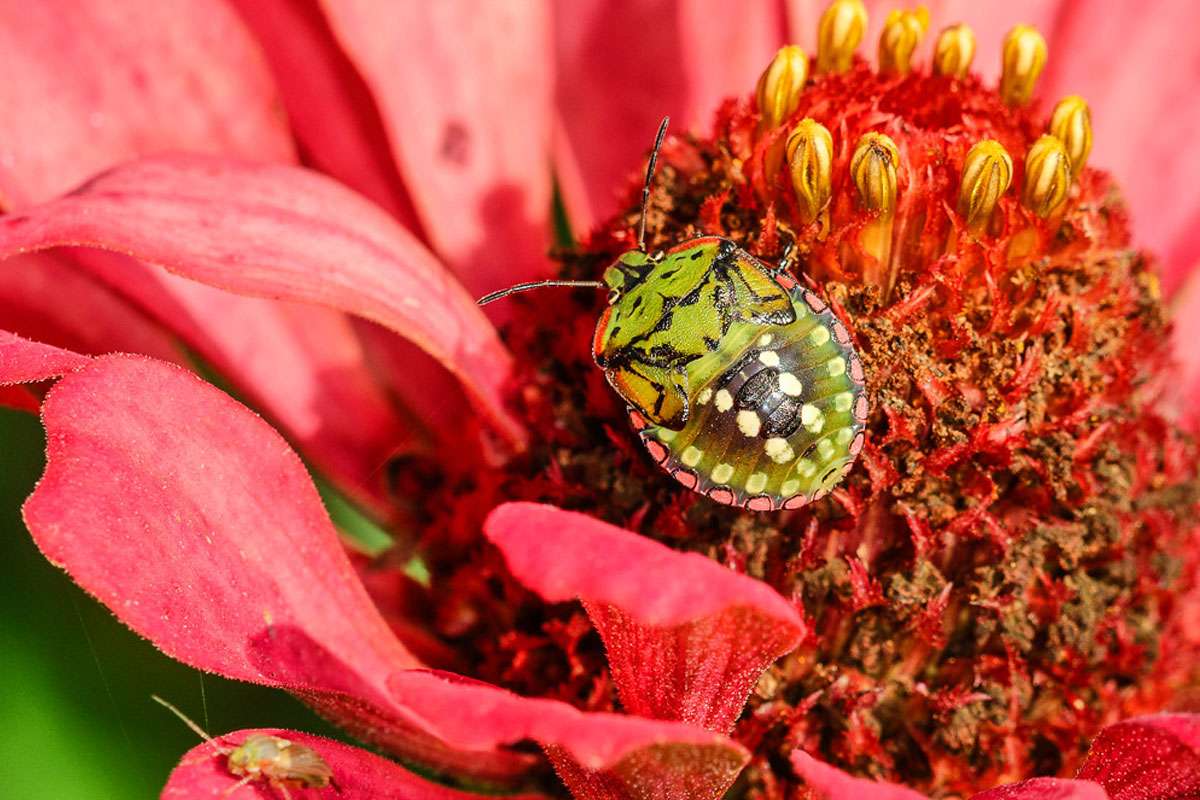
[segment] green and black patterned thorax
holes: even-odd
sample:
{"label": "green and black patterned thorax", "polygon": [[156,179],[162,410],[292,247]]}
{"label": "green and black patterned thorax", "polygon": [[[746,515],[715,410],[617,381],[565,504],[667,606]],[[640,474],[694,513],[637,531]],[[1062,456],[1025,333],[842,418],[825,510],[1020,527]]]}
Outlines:
{"label": "green and black patterned thorax", "polygon": [[612,291],[610,303],[595,329],[594,357],[615,390],[630,404],[630,419],[653,458],[683,484],[719,502],[761,510],[798,507],[827,493],[846,474],[862,446],[867,406],[861,362],[853,350],[848,332],[819,297],[796,283],[784,270],[771,270],[728,239],[703,236],[658,254],[626,253],[606,272],[605,282]]}

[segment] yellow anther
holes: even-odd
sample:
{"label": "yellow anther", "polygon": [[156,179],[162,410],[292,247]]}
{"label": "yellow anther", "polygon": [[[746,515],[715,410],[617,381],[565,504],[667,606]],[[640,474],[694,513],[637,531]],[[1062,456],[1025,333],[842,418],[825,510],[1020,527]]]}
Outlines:
{"label": "yellow anther", "polygon": [[1044,218],[1052,214],[1066,199],[1070,185],[1071,168],[1069,154],[1060,139],[1050,135],[1042,135],[1030,148],[1026,156],[1022,202],[1031,211]]}
{"label": "yellow anther", "polygon": [[897,171],[900,160],[899,152],[892,139],[882,133],[868,132],[859,139],[850,164],[851,176],[864,206],[869,210],[878,212],[882,216],[889,216],[895,211],[897,188]]}
{"label": "yellow anther", "polygon": [[999,92],[1004,102],[1010,105],[1023,105],[1030,100],[1035,85],[1045,65],[1047,52],[1045,40],[1037,29],[1028,25],[1016,25],[1007,35],[1004,41],[1002,56],[1002,73]]}
{"label": "yellow anther", "polygon": [[829,202],[831,197],[831,180],[833,153],[832,137],[828,129],[811,118],[804,118],[793,130],[787,139],[786,154],[795,195],[805,224],[812,223]]}
{"label": "yellow anther", "polygon": [[967,75],[974,57],[976,45],[974,33],[968,25],[960,23],[946,28],[940,33],[936,43],[933,61],[933,70],[935,74],[962,79]]}
{"label": "yellow anther", "polygon": [[1060,100],[1053,111],[1047,131],[1062,142],[1070,159],[1072,176],[1077,176],[1083,170],[1092,146],[1092,131],[1089,105],[1081,96],[1071,95]]}
{"label": "yellow anther", "polygon": [[788,45],[779,49],[774,58],[762,74],[757,84],[756,97],[764,128],[773,128],[779,125],[796,110],[808,76],[808,58],[801,48],[795,45]]}
{"label": "yellow anther", "polygon": [[839,73],[847,71],[851,66],[853,55],[864,35],[867,25],[867,14],[862,0],[833,0],[821,17],[818,30],[817,70],[821,73]]}
{"label": "yellow anther", "polygon": [[982,140],[971,148],[964,159],[958,205],[958,209],[970,228],[977,229],[985,225],[990,218],[999,200],[1011,183],[1013,168],[1011,157],[1000,143],[994,140]]}
{"label": "yellow anther", "polygon": [[929,17],[927,9],[923,6],[913,11],[894,10],[887,17],[879,42],[878,53],[879,69],[880,73],[906,74],[910,71],[912,55],[928,27]]}

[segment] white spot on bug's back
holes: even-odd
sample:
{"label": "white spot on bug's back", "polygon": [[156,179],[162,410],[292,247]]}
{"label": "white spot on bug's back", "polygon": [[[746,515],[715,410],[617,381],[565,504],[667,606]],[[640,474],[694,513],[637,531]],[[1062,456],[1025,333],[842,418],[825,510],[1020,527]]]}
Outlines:
{"label": "white spot on bug's back", "polygon": [[759,494],[765,489],[768,479],[768,475],[763,472],[755,472],[750,475],[746,481],[745,487],[747,491],[752,494]]}
{"label": "white spot on bug's back", "polygon": [[779,375],[778,382],[778,386],[783,393],[789,396],[795,397],[801,395],[803,391],[803,386],[799,379],[793,374],[789,372],[784,372]]}
{"label": "white spot on bug's back", "polygon": [[836,395],[833,400],[835,410],[842,413],[847,412],[851,409],[853,402],[853,394],[850,392],[843,392]]}
{"label": "white spot on bug's back", "polygon": [[823,461],[827,462],[831,460],[835,452],[835,445],[827,438],[821,440],[817,446],[817,452],[819,456]]}
{"label": "white spot on bug's back", "polygon": [[713,391],[710,387],[707,387],[701,391],[697,398],[697,403],[701,405],[706,404],[712,399]]}
{"label": "white spot on bug's back", "polygon": [[828,374],[832,377],[836,377],[845,373],[846,367],[846,360],[840,356],[829,359],[826,363]]}
{"label": "white spot on bug's back", "polygon": [[698,448],[694,446],[689,446],[681,453],[680,460],[685,466],[694,467],[699,463],[702,457],[702,451]]}
{"label": "white spot on bug's back", "polygon": [[761,421],[757,413],[751,410],[743,410],[738,412],[737,417],[737,423],[739,430],[746,436],[752,438],[758,436],[761,426]]}
{"label": "white spot on bug's back", "polygon": [[815,463],[808,459],[800,459],[795,466],[796,472],[801,478],[806,479],[813,477],[816,473],[818,468]]}
{"label": "white spot on bug's back", "polygon": [[714,483],[723,484],[727,483],[732,476],[734,471],[733,467],[729,464],[725,463],[720,463],[712,471],[711,476]]}
{"label": "white spot on bug's back", "polygon": [[781,496],[786,497],[794,496],[799,492],[800,486],[800,481],[793,479],[785,482],[782,484],[780,491]]}
{"label": "white spot on bug's back", "polygon": [[718,411],[723,412],[729,411],[733,406],[733,397],[727,390],[721,389],[716,394],[715,404]]}
{"label": "white spot on bug's back", "polygon": [[761,363],[768,367],[778,367],[780,360],[778,353],[775,351],[769,350],[760,351],[758,358]]}
{"label": "white spot on bug's back", "polygon": [[768,333],[762,335],[758,340],[758,347],[766,347],[770,345],[774,338],[772,334]]}
{"label": "white spot on bug's back", "polygon": [[677,433],[676,431],[664,428],[659,428],[656,432],[658,439],[664,442],[670,442],[675,439]]}
{"label": "white spot on bug's back", "polygon": [[854,429],[847,427],[838,431],[836,435],[837,443],[842,446],[848,445],[853,438],[854,434]]}
{"label": "white spot on bug's back", "polygon": [[764,450],[767,456],[772,459],[775,463],[784,463],[793,459],[795,455],[790,445],[786,439],[779,437],[772,437],[767,439],[764,445]]}
{"label": "white spot on bug's back", "polygon": [[823,414],[819,408],[812,404],[804,404],[801,409],[801,424],[808,430],[813,433],[820,433],[824,426],[825,421]]}
{"label": "white spot on bug's back", "polygon": [[823,345],[829,341],[831,337],[829,330],[822,325],[818,325],[809,333],[809,339],[814,346],[819,346]]}

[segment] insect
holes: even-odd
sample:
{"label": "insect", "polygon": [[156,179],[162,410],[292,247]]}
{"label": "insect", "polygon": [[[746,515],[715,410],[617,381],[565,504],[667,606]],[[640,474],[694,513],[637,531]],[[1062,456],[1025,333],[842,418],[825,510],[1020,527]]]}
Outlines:
{"label": "insect", "polygon": [[228,787],[222,794],[226,796],[253,781],[261,778],[274,788],[278,789],[286,800],[290,800],[289,788],[325,788],[332,784],[332,771],[318,753],[311,748],[276,736],[264,734],[252,734],[236,747],[223,747],[192,720],[170,703],[156,695],[151,698],[175,714],[192,730],[211,745],[216,753],[226,758],[226,769],[240,780]]}
{"label": "insect", "polygon": [[513,293],[544,286],[582,286],[609,289],[609,301],[597,324],[592,355],[614,390],[628,403],[628,417],[652,458],[683,485],[721,503],[760,511],[797,508],[829,493],[849,470],[862,448],[868,409],[863,368],[847,329],[816,294],[800,285],[788,272],[790,246],[778,267],[770,268],[729,239],[713,236],[695,237],[662,251],[647,253],[644,246],[646,209],[658,154],[669,120],[664,118],[656,137],[643,187],[638,249],[624,253],[604,272],[603,281],[548,280],[519,284],[480,298],[482,305]]}

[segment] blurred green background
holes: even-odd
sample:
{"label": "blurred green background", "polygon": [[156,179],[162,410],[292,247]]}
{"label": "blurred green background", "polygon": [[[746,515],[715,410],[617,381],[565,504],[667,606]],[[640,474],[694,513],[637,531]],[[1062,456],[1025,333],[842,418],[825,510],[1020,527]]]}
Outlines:
{"label": "blurred green background", "polygon": [[40,555],[20,519],[20,506],[42,472],[44,439],[39,421],[33,416],[0,408],[0,603],[0,796],[18,798],[113,799],[156,797],[179,756],[198,742],[193,732],[149,699],[152,692],[167,698],[213,734],[249,727],[288,727],[332,736],[332,729],[290,696],[277,691],[201,674],[164,656],[125,627]]}

